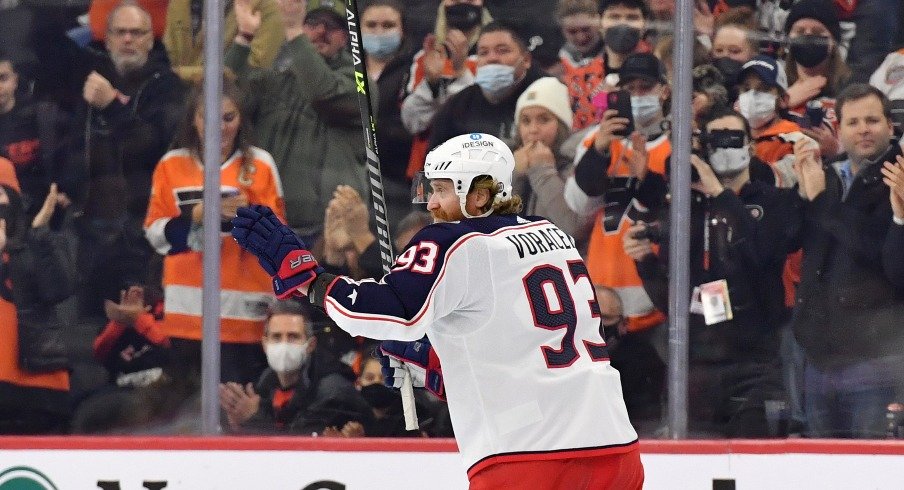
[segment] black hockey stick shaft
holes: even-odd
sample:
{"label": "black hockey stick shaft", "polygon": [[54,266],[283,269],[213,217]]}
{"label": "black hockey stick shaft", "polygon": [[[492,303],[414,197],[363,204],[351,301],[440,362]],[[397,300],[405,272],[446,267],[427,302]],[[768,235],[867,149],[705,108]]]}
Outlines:
{"label": "black hockey stick shaft", "polygon": [[[353,59],[356,90],[366,147],[366,161],[372,201],[375,216],[383,270],[387,275],[390,271],[394,257],[388,221],[376,135],[376,122],[370,96],[370,82],[367,75],[365,54],[361,48],[362,38],[358,5],[357,0],[347,0],[346,13],[350,48]],[[413,389],[409,372],[406,369],[401,388],[403,411],[407,430],[413,430],[418,428]]]}
{"label": "black hockey stick shaft", "polygon": [[376,121],[370,97],[370,82],[367,75],[365,54],[361,48],[361,35],[358,11],[357,0],[347,0],[346,12],[349,35],[349,42],[353,58],[357,97],[366,145],[366,162],[372,202],[376,219],[376,223],[381,256],[381,261],[384,273],[389,273],[394,257],[388,221],[376,135]]}

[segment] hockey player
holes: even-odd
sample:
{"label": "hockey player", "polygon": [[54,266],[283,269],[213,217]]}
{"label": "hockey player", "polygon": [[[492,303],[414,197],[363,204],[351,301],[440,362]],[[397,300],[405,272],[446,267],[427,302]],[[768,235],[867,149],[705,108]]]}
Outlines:
{"label": "hockey player", "polygon": [[233,235],[241,246],[257,255],[262,266],[272,277],[277,296],[305,295],[351,335],[414,342],[427,334],[434,348],[415,342],[407,349],[388,349],[391,355],[420,364],[419,372],[427,371],[426,384],[435,389],[443,381],[456,438],[465,463],[472,489],[493,488],[566,489],[641,488],[643,476],[635,432],[628,420],[617,373],[609,364],[605,343],[601,335],[599,308],[584,264],[574,246],[574,240],[545,219],[519,217],[520,198],[512,194],[513,154],[501,140],[486,134],[474,133],[451,138],[426,155],[425,171],[428,208],[436,222],[418,232],[396,260],[391,271],[379,281],[359,281],[323,273],[307,248],[269,209],[261,205],[238,209]]}

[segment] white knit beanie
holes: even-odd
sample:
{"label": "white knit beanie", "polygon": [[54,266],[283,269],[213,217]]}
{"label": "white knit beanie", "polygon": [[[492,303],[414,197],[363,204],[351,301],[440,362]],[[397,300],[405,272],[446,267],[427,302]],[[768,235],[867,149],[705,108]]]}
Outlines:
{"label": "white knit beanie", "polygon": [[573,121],[573,112],[571,108],[567,87],[557,79],[553,77],[544,77],[535,81],[521,94],[516,103],[515,118],[515,124],[519,120],[521,111],[526,107],[535,106],[540,106],[549,110],[570,129]]}

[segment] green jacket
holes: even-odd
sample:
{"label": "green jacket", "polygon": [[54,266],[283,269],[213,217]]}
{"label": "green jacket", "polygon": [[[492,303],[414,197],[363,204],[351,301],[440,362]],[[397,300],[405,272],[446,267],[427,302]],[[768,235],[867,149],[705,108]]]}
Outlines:
{"label": "green jacket", "polygon": [[271,153],[277,165],[284,189],[288,223],[295,231],[305,236],[322,231],[325,210],[336,187],[341,184],[353,186],[365,200],[369,197],[366,175],[365,151],[351,55],[344,50],[333,59],[325,60],[303,35],[283,44],[271,70],[248,68],[248,47],[233,44],[226,52],[226,64],[238,74],[247,94],[246,109],[254,126],[257,145]]}

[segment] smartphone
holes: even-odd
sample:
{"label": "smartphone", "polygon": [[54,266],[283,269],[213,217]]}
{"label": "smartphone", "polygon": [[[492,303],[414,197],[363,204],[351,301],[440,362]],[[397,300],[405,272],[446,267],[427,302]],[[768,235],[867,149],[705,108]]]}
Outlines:
{"label": "smartphone", "polygon": [[618,111],[618,117],[622,117],[628,119],[628,123],[624,129],[614,133],[615,135],[625,137],[634,132],[634,126],[632,114],[630,92],[623,90],[607,93],[607,105],[609,109],[614,109]]}

